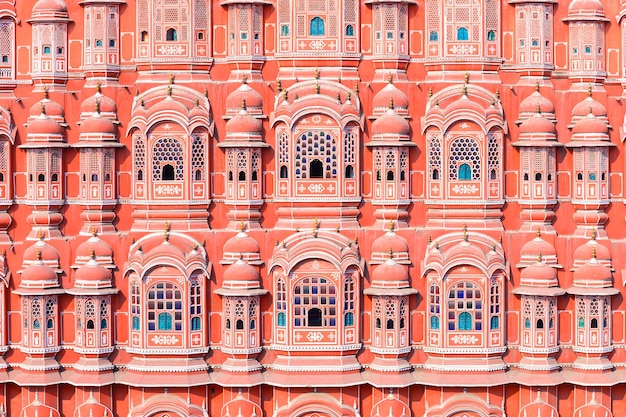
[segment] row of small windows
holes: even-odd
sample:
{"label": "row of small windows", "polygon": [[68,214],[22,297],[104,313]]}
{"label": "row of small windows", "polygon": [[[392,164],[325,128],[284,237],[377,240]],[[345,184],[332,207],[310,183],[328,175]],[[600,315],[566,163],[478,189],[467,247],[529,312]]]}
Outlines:
{"label": "row of small windows", "polygon": [[[49,45],[44,45],[42,51],[43,55],[50,55],[53,48]],[[58,47],[57,50],[57,55],[63,55],[64,51],[64,47]],[[34,54],[37,55],[39,54],[39,48],[35,46],[34,50]],[[8,58],[7,56],[7,60],[8,62]],[[4,61],[4,56],[3,59]]]}
{"label": "row of small windows", "polygon": [[[310,20],[309,25],[309,36],[325,36],[325,22],[323,18],[316,16]],[[348,24],[345,28],[345,36],[355,36],[355,30],[354,25]],[[281,25],[280,34],[282,36],[290,36],[290,29],[288,24]]]}
{"label": "row of small windows", "polygon": [[[456,41],[469,41],[469,32],[468,28],[462,26],[462,27],[457,28],[456,35]],[[436,31],[429,31],[429,41],[434,42],[439,40],[439,33]],[[493,29],[487,32],[487,41],[496,41],[496,33]],[[393,38],[393,34],[388,33],[388,37],[389,39]]]}
{"label": "row of small windows", "polygon": [[[168,28],[166,32],[166,41],[177,41],[178,37],[176,29],[172,28]],[[149,36],[148,31],[141,31],[140,38],[141,42],[149,42]],[[196,40],[205,40],[205,33],[202,31],[198,31],[196,34]],[[115,46],[110,44],[109,46]]]}
{"label": "row of small windows", "polygon": [[[95,42],[95,47],[103,47],[104,42],[103,41],[102,39],[96,39]],[[108,46],[111,47],[115,47],[116,45],[116,40],[112,38],[109,40]],[[91,46],[91,42],[90,39],[87,39],[86,42],[86,47],[90,47]]]}

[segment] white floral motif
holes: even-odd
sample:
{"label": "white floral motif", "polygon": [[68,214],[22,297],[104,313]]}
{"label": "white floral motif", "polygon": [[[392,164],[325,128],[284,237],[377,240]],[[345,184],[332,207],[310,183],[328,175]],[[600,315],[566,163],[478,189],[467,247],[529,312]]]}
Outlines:
{"label": "white floral motif", "polygon": [[155,336],[152,338],[152,342],[158,345],[172,345],[178,343],[179,339],[175,336]]}
{"label": "white floral motif", "polygon": [[322,193],[325,189],[325,187],[321,184],[312,184],[308,186],[308,191],[312,193]]}
{"label": "white floral motif", "polygon": [[156,190],[159,195],[179,195],[181,192],[181,187],[179,186],[174,186],[172,185],[164,186],[161,185],[156,187]]}
{"label": "white floral motif", "polygon": [[312,342],[318,342],[322,340],[323,340],[324,337],[322,333],[320,332],[309,332],[307,335],[307,339]]}
{"label": "white floral motif", "polygon": [[159,53],[163,55],[181,55],[185,52],[183,47],[179,45],[180,46],[170,45],[159,46]]}
{"label": "white floral motif", "polygon": [[452,337],[452,341],[456,344],[475,344],[478,342],[478,338],[476,336],[472,335],[454,335],[456,336]]}
{"label": "white floral motif", "polygon": [[478,188],[474,185],[456,185],[451,189],[455,192],[461,194],[472,194],[478,191]]}
{"label": "white floral motif", "polygon": [[313,49],[323,49],[325,46],[326,45],[324,41],[320,40],[314,40],[308,45]]}

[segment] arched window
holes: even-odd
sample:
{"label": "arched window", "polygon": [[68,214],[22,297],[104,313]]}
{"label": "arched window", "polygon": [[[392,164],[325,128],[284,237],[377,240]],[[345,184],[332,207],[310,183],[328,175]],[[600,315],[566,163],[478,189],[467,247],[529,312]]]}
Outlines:
{"label": "arched window", "polygon": [[490,329],[493,330],[498,330],[499,328],[499,317],[497,316],[492,316],[490,322]]}
{"label": "arched window", "polygon": [[244,328],[244,324],[243,320],[239,319],[236,322],[236,330],[243,330]]}
{"label": "arched window", "polygon": [[310,20],[310,36],[323,36],[325,33],[324,20],[320,17],[317,16]]}
{"label": "arched window", "polygon": [[132,320],[132,330],[140,330],[140,318],[136,316],[134,316]]}
{"label": "arched window", "polygon": [[345,177],[348,178],[354,178],[354,167],[351,165],[347,165],[345,169]]}
{"label": "arched window", "polygon": [[440,328],[440,321],[438,316],[431,316],[430,319],[430,326],[432,330],[439,330]]}
{"label": "arched window", "polygon": [[200,317],[193,317],[191,320],[191,330],[193,331],[197,330],[201,330],[201,322]]}
{"label": "arched window", "polygon": [[530,329],[531,325],[531,323],[530,318],[526,317],[528,318],[525,318],[524,323],[524,328],[529,329]]}
{"label": "arched window", "polygon": [[245,181],[246,179],[246,175],[245,171],[240,171],[238,175],[238,180],[241,181]]}
{"label": "arched window", "polygon": [[592,318],[590,322],[590,328],[595,329],[599,328],[598,327],[598,322],[597,318]]}
{"label": "arched window", "polygon": [[496,39],[495,40],[496,35],[494,30],[489,30],[487,34],[487,40],[490,41],[495,41]]}
{"label": "arched window", "polygon": [[344,319],[344,325],[346,326],[350,326],[354,325],[354,314],[351,312],[349,312],[345,314]]}
{"label": "arched window", "polygon": [[376,328],[380,329],[382,327],[382,323],[380,318],[376,318],[375,324]]}
{"label": "arched window", "polygon": [[469,38],[468,33],[468,29],[465,27],[459,27],[457,30],[457,40],[460,41],[467,41]]}
{"label": "arched window", "polygon": [[394,177],[394,172],[392,170],[388,170],[387,173],[386,177],[387,181],[393,181],[395,176]]}
{"label": "arched window", "polygon": [[288,177],[288,171],[287,167],[283,165],[283,166],[280,167],[280,178],[283,179],[287,179]]}
{"label": "arched window", "polygon": [[537,181],[541,181],[542,179],[542,174],[541,172],[537,172],[535,175],[535,180]]}
{"label": "arched window", "polygon": [[177,331],[181,331],[183,327],[183,294],[180,288],[174,284],[169,282],[159,282],[151,287],[148,291],[147,296],[147,315],[148,331],[169,331],[173,330]]}
{"label": "arched window", "polygon": [[430,31],[429,38],[430,41],[438,41],[438,32],[436,31]]}
{"label": "arched window", "polygon": [[105,319],[101,319],[100,324],[100,328],[103,329],[107,329],[108,325],[107,320]]}
{"label": "arched window", "polygon": [[459,282],[451,287],[448,294],[448,330],[452,331],[457,330],[472,330],[481,331],[483,328],[483,301],[481,292],[478,286],[471,282]]}
{"label": "arched window", "polygon": [[579,317],[578,322],[578,327],[580,328],[584,328],[585,326],[585,321],[584,317]]}
{"label": "arched window", "polygon": [[432,179],[435,180],[439,180],[439,170],[437,169],[433,169],[432,172]]}
{"label": "arched window", "polygon": [[177,41],[177,32],[175,29],[171,28],[169,28],[166,33],[166,40],[169,41]]}
{"label": "arched window", "polygon": [[286,315],[284,312],[280,312],[277,316],[277,325],[281,327],[287,326],[286,325]]}
{"label": "arched window", "polygon": [[388,319],[386,323],[386,329],[389,330],[393,330],[395,326],[395,323],[393,319]]}
{"label": "arched window", "polygon": [[470,164],[464,163],[459,166],[458,176],[458,180],[472,180],[472,176],[471,169],[469,165]]}
{"label": "arched window", "polygon": [[346,36],[354,36],[354,26],[352,25],[347,25],[346,28]]}
{"label": "arched window", "polygon": [[158,315],[158,330],[163,331],[171,331],[172,329],[172,315],[169,313],[163,312]]}
{"label": "arched window", "polygon": [[307,322],[308,326],[313,327],[321,327],[322,325],[322,313],[321,309],[317,308],[310,308],[307,314]]}
{"label": "arched window", "polygon": [[35,319],[33,322],[33,328],[36,329],[40,329],[41,327],[40,321],[39,319]]}
{"label": "arched window", "polygon": [[142,42],[147,42],[149,38],[148,37],[148,32],[146,31],[142,31],[141,33],[141,37],[140,37]]}
{"label": "arched window", "polygon": [[47,45],[43,47],[43,54],[48,55],[51,53],[51,47]]}
{"label": "arched window", "polygon": [[322,178],[324,177],[323,172],[323,163],[318,159],[313,159],[310,163],[309,171],[310,175],[310,178]]}
{"label": "arched window", "polygon": [[463,312],[459,314],[458,319],[458,326],[459,330],[473,330],[472,325],[472,317],[470,313],[468,312]]}
{"label": "arched window", "polygon": [[171,164],[167,164],[162,167],[162,178],[160,178],[164,181],[169,181],[174,180],[174,168]]}
{"label": "arched window", "polygon": [[289,26],[287,25],[281,25],[281,36],[288,36],[289,34]]}
{"label": "arched window", "polygon": [[231,328],[231,321],[230,319],[226,319],[225,324],[225,328],[228,330],[232,329]]}
{"label": "arched window", "polygon": [[195,180],[197,181],[202,180],[202,174],[201,170],[196,170],[195,173]]}
{"label": "arched window", "polygon": [[94,320],[88,320],[87,323],[86,327],[88,330],[92,330],[95,329],[95,324]]}
{"label": "arched window", "polygon": [[538,319],[536,325],[537,329],[543,329],[544,327],[544,321],[542,319]]}

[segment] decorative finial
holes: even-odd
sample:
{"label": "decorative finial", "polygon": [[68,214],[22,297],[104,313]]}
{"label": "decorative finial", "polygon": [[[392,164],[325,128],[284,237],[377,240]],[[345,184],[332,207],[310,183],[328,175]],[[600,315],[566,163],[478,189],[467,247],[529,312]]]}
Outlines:
{"label": "decorative finial", "polygon": [[427,237],[427,241],[429,245],[430,244],[432,243],[432,236],[430,233]]}
{"label": "decorative finial", "polygon": [[276,81],[276,85],[277,91],[279,94],[282,90],[282,84],[280,79],[279,79],[277,80]]}
{"label": "decorative finial", "polygon": [[199,107],[200,103],[200,101],[197,97],[195,101],[196,108],[197,107]]}
{"label": "decorative finial", "polygon": [[315,70],[314,77],[317,81],[320,77],[320,72],[319,68],[316,68]]}
{"label": "decorative finial", "polygon": [[96,84],[96,93],[101,93],[101,85],[100,81],[97,81]]}
{"label": "decorative finial", "polygon": [[590,83],[588,86],[588,96],[591,97],[592,95],[592,86]]}
{"label": "decorative finial", "polygon": [[496,89],[495,96],[496,100],[498,100],[499,102],[500,97],[500,93],[499,89]]}
{"label": "decorative finial", "polygon": [[44,99],[48,99],[49,97],[49,93],[48,88],[45,84],[43,87],[43,97]]}
{"label": "decorative finial", "polygon": [[37,248],[36,253],[36,259],[37,261],[41,261],[42,259],[41,249]]}
{"label": "decorative finial", "polygon": [[316,83],[315,88],[315,93],[318,94],[320,93],[320,87],[319,83]]}
{"label": "decorative finial", "polygon": [[97,99],[95,102],[95,112],[98,114],[100,114],[100,101]]}
{"label": "decorative finial", "polygon": [[245,231],[245,224],[243,220],[241,220],[239,229],[241,233]]}
{"label": "decorative finial", "polygon": [[537,104],[536,108],[536,112],[537,114],[541,114],[540,104]]}
{"label": "decorative finial", "polygon": [[172,87],[170,83],[167,88],[167,96],[170,97],[171,97],[172,93]]}
{"label": "decorative finial", "polygon": [[595,226],[593,229],[592,227],[591,236],[591,240],[596,240],[596,231]]}
{"label": "decorative finial", "polygon": [[592,248],[592,259],[594,260],[598,259],[596,257],[596,248],[594,248],[596,247]]}
{"label": "decorative finial", "polygon": [[467,84],[463,84],[462,91],[461,91],[463,96],[467,96]]}
{"label": "decorative finial", "polygon": [[542,262],[542,256],[541,252],[539,252],[537,258],[537,262],[540,263]]}
{"label": "decorative finial", "polygon": [[466,72],[464,76],[464,82],[466,85],[469,81],[469,72]]}
{"label": "decorative finial", "polygon": [[540,88],[540,86],[539,81],[536,81],[535,86],[535,91],[538,92],[539,92]]}
{"label": "decorative finial", "polygon": [[90,253],[90,259],[95,260],[96,256],[95,255],[95,249],[93,248],[91,248]]}
{"label": "decorative finial", "polygon": [[391,110],[395,109],[394,108],[393,98],[390,98],[389,105],[389,109]]}
{"label": "decorative finial", "polygon": [[390,247],[388,250],[388,255],[390,260],[393,259],[393,249]]}
{"label": "decorative finial", "polygon": [[246,101],[244,97],[242,100],[242,110],[247,110],[246,103]]}
{"label": "decorative finial", "polygon": [[95,237],[97,236],[97,229],[94,225],[94,227],[92,227],[91,232],[92,236]]}
{"label": "decorative finial", "polygon": [[358,96],[359,92],[359,88],[358,83],[355,83],[354,90],[353,90],[355,94],[357,94]]}
{"label": "decorative finial", "polygon": [[338,92],[336,96],[338,103],[341,104],[341,94]]}
{"label": "decorative finial", "polygon": [[282,94],[284,101],[288,101],[288,91],[283,89]]}
{"label": "decorative finial", "polygon": [[144,99],[142,98],[140,101],[140,105],[141,107],[145,107]]}
{"label": "decorative finial", "polygon": [[39,240],[43,241],[44,237],[44,234],[43,229],[38,229],[38,231],[37,236]]}
{"label": "decorative finial", "polygon": [[392,219],[389,220],[388,228],[389,232],[393,232],[394,230],[394,224]]}
{"label": "decorative finial", "polygon": [[467,226],[464,222],[463,227],[463,238],[466,243],[468,240]]}
{"label": "decorative finial", "polygon": [[346,99],[346,101],[350,101],[351,97],[351,93],[350,90],[347,94]]}
{"label": "decorative finial", "polygon": [[174,73],[172,72],[170,72],[169,77],[169,83],[170,85],[174,83]]}
{"label": "decorative finial", "polygon": [[433,89],[431,88],[429,88],[428,96],[429,100],[433,95]]}
{"label": "decorative finial", "polygon": [[391,73],[389,73],[387,79],[387,80],[389,84],[393,84],[393,74]]}
{"label": "decorative finial", "polygon": [[536,237],[539,238],[541,238],[541,230],[538,226],[536,232]]}
{"label": "decorative finial", "polygon": [[46,112],[45,103],[41,102],[40,105],[40,114],[42,115],[46,115]]}
{"label": "decorative finial", "polygon": [[247,76],[248,75],[244,74],[242,76],[242,84],[247,84]]}
{"label": "decorative finial", "polygon": [[164,240],[167,242],[169,239],[169,223],[166,219],[164,227]]}

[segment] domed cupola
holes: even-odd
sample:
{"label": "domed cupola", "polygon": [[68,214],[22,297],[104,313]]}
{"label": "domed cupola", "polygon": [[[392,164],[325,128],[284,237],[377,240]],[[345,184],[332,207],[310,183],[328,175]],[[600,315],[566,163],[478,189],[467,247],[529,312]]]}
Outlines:
{"label": "domed cupola", "polygon": [[407,241],[402,237],[396,234],[393,230],[393,221],[389,221],[389,230],[381,236],[375,239],[372,245],[372,257],[370,261],[371,264],[382,264],[389,260],[389,252],[392,256],[391,259],[393,259],[396,263],[405,265],[410,264],[409,255],[409,247]]}
{"label": "domed cupola", "polygon": [[523,100],[522,101],[519,106],[519,117],[516,123],[519,124],[525,120],[536,115],[538,112],[545,118],[552,122],[555,122],[555,110],[554,105],[551,100],[542,95],[540,92],[539,84],[537,83],[534,92]]}
{"label": "domed cupola", "polygon": [[98,111],[102,116],[110,119],[117,124],[117,106],[114,100],[106,95],[102,94],[100,84],[96,83],[96,93],[93,95],[85,99],[81,104],[81,120],[91,116]]}
{"label": "domed cupola", "polygon": [[56,142],[63,142],[65,129],[57,120],[47,114],[46,111],[47,106],[42,102],[40,105],[40,111],[39,115],[35,117],[31,116],[27,125],[27,131],[26,142],[34,144],[39,143],[46,145]]}
{"label": "domed cupola", "polygon": [[23,265],[25,268],[17,272],[21,275],[21,279],[19,289],[22,293],[30,292],[39,293],[43,290],[56,289],[60,286],[57,273],[53,268],[42,261],[42,253],[38,248],[35,255],[35,259],[24,259]]}
{"label": "domed cupola", "polygon": [[596,240],[596,233],[594,229],[591,234],[591,238],[584,244],[580,246],[574,251],[573,258],[573,264],[572,271],[576,270],[581,266],[588,262],[589,259],[594,258],[601,264],[609,268],[611,268],[612,257],[609,249],[605,246]]}
{"label": "domed cupola", "polygon": [[23,268],[31,264],[40,261],[54,269],[58,272],[63,272],[59,269],[59,264],[60,256],[57,250],[46,242],[44,239],[44,232],[40,229],[38,233],[38,238],[37,242],[26,249],[23,255]]}
{"label": "domed cupola", "polygon": [[263,116],[263,100],[261,94],[259,93],[248,84],[245,76],[243,76],[241,85],[227,96],[225,102],[226,112],[225,117],[234,117],[240,112],[242,103],[245,101],[248,113],[255,117]]}
{"label": "domed cupola", "polygon": [[234,263],[241,258],[250,265],[259,265],[263,263],[260,257],[260,248],[258,242],[247,234],[245,230],[245,224],[242,222],[240,227],[240,231],[234,236],[227,240],[223,247],[223,258],[220,263],[225,265]]}
{"label": "domed cupola", "polygon": [[552,265],[546,263],[542,258],[541,254],[539,254],[535,263],[523,269],[520,276],[520,285],[513,290],[513,294],[518,294],[544,296],[557,296],[566,293],[559,286],[556,268]]}
{"label": "domed cupola", "polygon": [[606,123],[607,127],[611,128],[608,122],[606,107],[592,97],[591,86],[588,91],[588,96],[583,100],[576,104],[572,110],[572,119],[570,125],[567,127],[572,128],[578,120],[588,118],[591,113],[596,118]]}
{"label": "domed cupola", "polygon": [[396,87],[393,83],[393,78],[390,74],[387,85],[374,95],[372,102],[372,114],[375,116],[381,116],[385,114],[389,107],[389,103],[393,102],[397,114],[404,116],[408,116],[408,109],[409,101],[407,95]]}
{"label": "domed cupola", "polygon": [[618,289],[613,288],[613,278],[610,268],[602,264],[596,259],[595,250],[592,249],[592,257],[585,263],[577,268],[574,273],[573,286],[567,292],[571,294],[582,295],[614,295],[619,293]]}
{"label": "domed cupola", "polygon": [[112,287],[112,280],[111,271],[99,263],[96,259],[95,251],[93,251],[90,260],[76,269],[75,276],[74,289],[78,288],[90,290],[95,289],[108,288]]}
{"label": "domed cupola", "polygon": [[221,295],[259,295],[267,293],[267,291],[261,289],[260,282],[261,278],[256,268],[246,263],[243,259],[239,259],[234,264],[227,266],[223,276],[223,280],[221,288],[216,292]]}
{"label": "domed cupola", "polygon": [[535,264],[538,255],[541,255],[542,262],[554,268],[562,268],[558,263],[556,250],[553,244],[545,240],[542,236],[540,230],[537,230],[537,234],[535,238],[529,241],[522,246],[520,253],[520,262],[516,267],[521,269]]}
{"label": "domed cupola", "polygon": [[406,119],[398,114],[395,110],[393,98],[389,100],[387,111],[372,123],[372,135],[373,143],[381,141],[388,142],[409,141],[410,127]]}
{"label": "domed cupola", "polygon": [[568,7],[568,13],[567,20],[598,20],[609,21],[605,17],[605,12],[602,4],[600,0],[573,0]]}
{"label": "domed cupola", "polygon": [[[393,258],[393,251],[389,250],[388,260],[375,268],[371,277],[371,288],[379,290],[407,288],[409,287],[409,275],[406,269],[406,266],[396,262]],[[375,294],[379,294],[378,290]]]}
{"label": "domed cupola", "polygon": [[62,0],[38,0],[33,7],[31,17],[28,21],[32,22],[65,21],[69,21],[68,9],[66,3]]}
{"label": "domed cupola", "polygon": [[96,101],[95,105],[96,111],[89,116],[88,118],[84,119],[80,127],[80,132],[79,141],[116,141],[116,128],[113,122],[108,118],[103,116],[100,111],[100,104]]}
{"label": "domed cupola", "polygon": [[556,129],[554,123],[547,119],[541,112],[540,108],[538,107],[536,112],[533,116],[526,119],[520,126],[519,141],[532,141],[532,146],[546,146],[552,144],[556,141]]}
{"label": "domed cupola", "polygon": [[77,247],[76,254],[76,263],[80,265],[89,261],[92,256],[92,251],[95,256],[95,259],[100,263],[113,266],[113,251],[110,245],[106,241],[101,239],[93,230],[92,232],[92,236]]}
{"label": "domed cupola", "polygon": [[226,142],[241,142],[244,144],[247,142],[258,142],[262,140],[262,136],[263,130],[261,122],[247,111],[247,101],[243,98],[239,112],[226,123]]}

